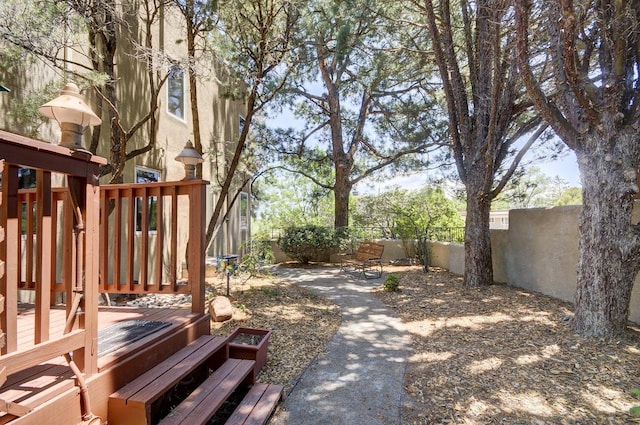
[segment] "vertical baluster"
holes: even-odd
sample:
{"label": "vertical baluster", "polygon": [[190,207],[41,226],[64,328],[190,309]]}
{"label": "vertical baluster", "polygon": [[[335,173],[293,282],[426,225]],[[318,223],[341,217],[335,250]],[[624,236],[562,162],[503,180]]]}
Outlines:
{"label": "vertical baluster", "polygon": [[164,237],[163,206],[163,196],[160,188],[155,188],[156,206],[155,216],[156,228],[156,250],[155,273],[155,282],[157,290],[163,290],[163,278],[162,280],[163,273]]}
{"label": "vertical baluster", "polygon": [[0,254],[5,260],[5,275],[0,281],[0,291],[5,298],[5,309],[0,315],[1,328],[6,332],[6,344],[2,349],[3,354],[10,353],[17,350],[17,291],[20,278],[20,266],[21,234],[20,230],[21,210],[18,200],[18,167],[12,164],[5,164],[2,175],[2,205],[0,221],[5,225],[5,240],[0,246]]}
{"label": "vertical baluster", "polygon": [[[49,325],[51,298],[51,264],[53,260],[49,249],[52,236],[51,219],[51,173],[43,170],[36,170],[36,221],[35,225],[36,237],[36,245],[35,252],[37,261],[35,263],[35,285],[36,299],[35,312],[36,318],[34,340],[35,344],[49,340]],[[27,239],[32,240],[33,236],[27,231]],[[29,207],[26,211],[31,215]]]}
{"label": "vertical baluster", "polygon": [[171,193],[171,213],[170,218],[171,228],[170,251],[170,265],[171,269],[170,274],[170,280],[174,292],[177,291],[177,238],[178,196],[176,188],[172,186]]}

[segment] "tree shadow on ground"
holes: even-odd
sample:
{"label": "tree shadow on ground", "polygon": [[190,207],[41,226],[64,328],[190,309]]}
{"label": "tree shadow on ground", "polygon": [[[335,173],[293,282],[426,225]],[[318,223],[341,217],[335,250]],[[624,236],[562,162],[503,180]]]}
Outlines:
{"label": "tree shadow on ground", "polygon": [[631,328],[623,338],[613,341],[582,338],[571,331],[572,305],[547,296],[504,285],[495,285],[478,289],[464,289],[461,276],[435,269],[426,275],[417,269],[400,272],[400,292],[392,293],[381,291],[375,293],[402,317],[413,337],[414,351],[405,379],[405,388],[410,396],[403,410],[405,423],[436,424],[444,423],[463,424],[624,424],[633,422],[634,418],[627,412],[636,403],[630,390],[640,387],[637,372],[640,367],[640,339],[637,331]]}

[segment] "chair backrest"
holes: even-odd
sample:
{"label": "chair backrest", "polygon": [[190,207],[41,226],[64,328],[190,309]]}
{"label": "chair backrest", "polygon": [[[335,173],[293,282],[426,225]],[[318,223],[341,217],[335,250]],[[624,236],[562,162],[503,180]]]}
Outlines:
{"label": "chair backrest", "polygon": [[376,243],[370,242],[360,242],[359,246],[355,256],[357,260],[378,259],[382,257],[384,250],[384,245]]}

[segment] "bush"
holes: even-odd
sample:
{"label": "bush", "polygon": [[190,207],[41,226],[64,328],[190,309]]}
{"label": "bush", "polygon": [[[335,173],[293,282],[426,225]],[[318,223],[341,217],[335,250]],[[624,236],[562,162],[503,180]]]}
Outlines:
{"label": "bush", "polygon": [[295,260],[303,264],[308,264],[309,261],[317,259],[319,254],[336,246],[336,239],[333,232],[325,227],[314,225],[307,225],[305,226],[285,228],[284,235],[279,238],[278,244],[283,251],[289,256]]}
{"label": "bush", "polygon": [[[636,416],[640,417],[640,406],[634,406],[630,408],[630,413]],[[631,391],[636,397],[640,397],[640,389],[635,388],[637,389],[632,389]]]}
{"label": "bush", "polygon": [[391,292],[395,292],[399,290],[399,279],[396,275],[392,274],[389,274],[383,283],[383,287],[385,291]]}

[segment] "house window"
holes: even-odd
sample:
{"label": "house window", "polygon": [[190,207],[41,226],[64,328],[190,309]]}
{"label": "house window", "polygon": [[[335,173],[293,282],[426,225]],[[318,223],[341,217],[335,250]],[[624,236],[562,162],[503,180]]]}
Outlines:
{"label": "house window", "polygon": [[[28,168],[19,167],[18,172],[18,189],[31,189],[36,188],[36,170]],[[27,204],[23,202],[22,207],[22,229],[21,233],[25,236],[27,229]],[[36,219],[36,206],[34,205],[32,213],[33,215],[33,231],[35,235],[37,222]]]}
{"label": "house window", "polygon": [[240,218],[240,229],[245,231],[248,227],[249,213],[249,200],[248,193],[244,192],[240,192],[240,197],[239,212]]}
{"label": "house window", "polygon": [[172,115],[182,120],[186,119],[185,118],[184,106],[185,102],[185,79],[184,70],[177,66],[173,66],[170,71],[167,83],[167,111]]}
{"label": "house window", "polygon": [[18,181],[19,189],[30,189],[36,187],[36,170],[27,168],[20,167],[18,170]]}
{"label": "house window", "polygon": [[[135,167],[136,179],[136,183],[147,183],[158,182],[160,177],[160,173],[159,171],[141,167]],[[147,219],[149,231],[157,231],[157,214],[156,216],[157,198],[154,196],[147,198],[148,205],[147,210]],[[136,231],[142,231],[142,197],[136,197],[135,204],[136,212],[135,210],[136,218]]]}
{"label": "house window", "polygon": [[[28,168],[20,167],[18,169],[18,189],[32,189],[36,187],[36,170]],[[22,235],[26,235],[27,221],[27,203],[21,203],[21,231]],[[34,225],[34,232],[35,234],[36,218],[36,208],[34,204],[32,212],[32,217]],[[0,192],[2,189],[2,173],[0,173]]]}

